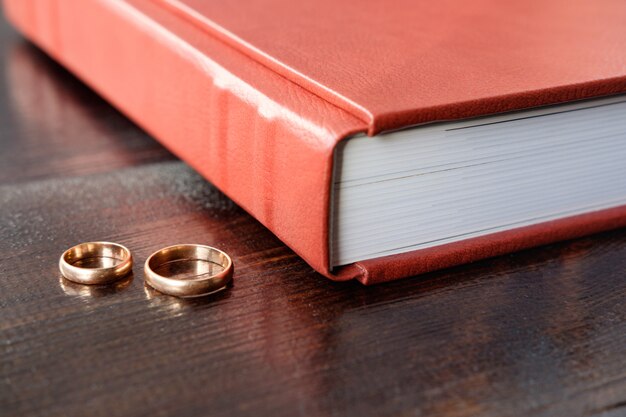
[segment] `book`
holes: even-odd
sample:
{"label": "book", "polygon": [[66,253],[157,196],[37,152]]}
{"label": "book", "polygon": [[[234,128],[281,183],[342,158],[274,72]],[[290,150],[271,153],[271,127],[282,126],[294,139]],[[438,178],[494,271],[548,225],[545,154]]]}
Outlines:
{"label": "book", "polygon": [[247,0],[231,4],[212,0],[3,0],[7,17],[22,33],[190,165],[272,231],[321,274],[336,280],[357,279],[366,284],[388,281],[626,225],[626,46],[626,3],[574,2],[562,0],[533,0],[526,2],[398,1],[391,5],[382,2]]}

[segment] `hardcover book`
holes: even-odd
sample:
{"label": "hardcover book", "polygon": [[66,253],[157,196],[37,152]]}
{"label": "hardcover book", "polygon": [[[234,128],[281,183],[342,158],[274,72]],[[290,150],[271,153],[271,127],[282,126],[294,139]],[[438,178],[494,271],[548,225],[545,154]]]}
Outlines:
{"label": "hardcover book", "polygon": [[458,0],[377,2],[373,1],[191,0],[3,0],[7,16],[22,33],[189,164],[272,231],[319,272],[335,280],[357,279],[366,284],[388,281],[626,225],[626,1],[532,0],[523,2],[465,1]]}

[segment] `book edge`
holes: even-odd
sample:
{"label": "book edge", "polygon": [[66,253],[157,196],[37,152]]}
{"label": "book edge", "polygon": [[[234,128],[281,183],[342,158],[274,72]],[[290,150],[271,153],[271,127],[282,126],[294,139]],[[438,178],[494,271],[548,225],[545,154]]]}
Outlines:
{"label": "book edge", "polygon": [[592,212],[505,231],[430,248],[358,262],[336,270],[335,274],[340,279],[351,277],[366,285],[378,284],[406,277],[419,275],[470,263],[541,246],[574,239],[615,229],[626,227],[626,205]]}
{"label": "book edge", "polygon": [[311,93],[348,112],[357,118],[368,124],[368,131],[373,129],[374,119],[373,114],[367,109],[358,103],[301,73],[246,41],[213,20],[198,13],[178,0],[150,0],[161,7],[181,17],[209,35],[221,40],[262,65],[300,86],[306,89]]}

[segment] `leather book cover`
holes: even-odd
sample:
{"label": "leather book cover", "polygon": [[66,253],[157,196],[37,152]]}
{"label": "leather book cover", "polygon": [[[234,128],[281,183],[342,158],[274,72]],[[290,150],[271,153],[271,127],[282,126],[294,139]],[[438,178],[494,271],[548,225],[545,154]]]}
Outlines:
{"label": "leather book cover", "polygon": [[438,2],[401,0],[390,5],[384,2],[331,1],[243,0],[234,3],[199,0],[3,0],[7,16],[22,33],[188,163],[272,231],[319,272],[335,280],[357,279],[366,284],[401,278],[534,246],[626,225],[626,206],[526,227],[428,249],[360,262],[331,271],[329,267],[329,211],[334,148],[339,141],[358,133],[374,134],[423,123],[458,119],[626,92],[626,3],[620,1],[546,0],[511,2],[445,0]]}

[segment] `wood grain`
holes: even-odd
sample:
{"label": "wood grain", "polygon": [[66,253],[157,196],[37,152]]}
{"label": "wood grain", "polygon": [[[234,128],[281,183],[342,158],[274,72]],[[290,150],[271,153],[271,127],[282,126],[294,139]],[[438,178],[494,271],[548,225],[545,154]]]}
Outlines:
{"label": "wood grain", "polygon": [[[1,416],[213,415],[288,416],[622,416],[626,415],[626,230],[621,230],[518,253],[386,285],[364,287],[356,283],[333,283],[317,274],[266,229],[43,54],[0,23],[0,404]],[[190,242],[216,245],[232,255],[236,268],[233,288],[209,298],[187,301],[161,295],[144,287],[141,263],[150,253],[165,245]],[[57,258],[70,245],[93,239],[117,241],[132,249],[136,260],[133,276],[112,287],[82,287],[59,278]]]}

